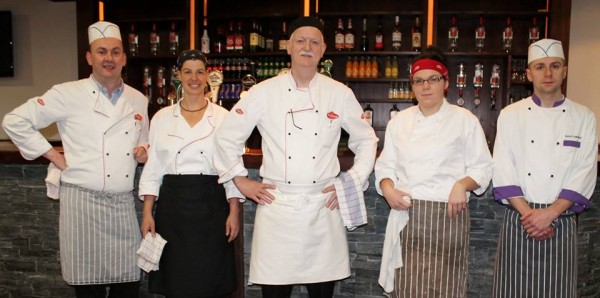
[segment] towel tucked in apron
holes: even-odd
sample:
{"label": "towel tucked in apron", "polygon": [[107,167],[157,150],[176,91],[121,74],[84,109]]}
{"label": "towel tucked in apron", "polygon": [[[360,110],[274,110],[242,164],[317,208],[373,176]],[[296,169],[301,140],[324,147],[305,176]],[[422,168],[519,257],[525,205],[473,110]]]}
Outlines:
{"label": "towel tucked in apron", "polygon": [[403,267],[396,269],[394,290],[390,293],[390,297],[412,297],[416,298],[439,297],[449,298],[454,297],[466,297],[467,283],[467,266],[469,242],[470,219],[468,208],[461,212],[457,218],[451,219],[447,216],[447,203],[412,199],[413,207],[408,210],[409,218],[408,224],[401,233]]}
{"label": "towel tucked in apron", "polygon": [[135,210],[135,201],[132,192],[110,193],[89,190],[67,183],[62,183],[60,191],[60,216],[59,229],[61,264],[63,277],[68,284],[75,285],[119,283],[139,281],[142,274],[137,266],[137,257],[136,252],[141,240],[139,225]]}
{"label": "towel tucked in apron", "polygon": [[[284,184],[276,184],[277,189],[269,190],[276,198],[272,204],[258,205],[255,219],[252,243],[249,278],[249,283],[276,285],[317,283],[327,281],[339,280],[350,276],[349,254],[345,228],[340,213],[339,209],[331,210],[324,206],[331,193],[324,194],[320,192],[328,185],[332,186],[333,182],[302,186],[288,186]],[[273,183],[268,181],[264,183]]]}
{"label": "towel tucked in apron", "polygon": [[161,186],[157,203],[155,217],[156,231],[167,241],[162,254],[158,270],[150,273],[149,284],[151,292],[160,293],[169,297],[193,297],[216,296],[231,292],[235,289],[235,271],[233,242],[228,244],[225,234],[225,223],[229,213],[229,207],[223,186],[217,183],[218,176],[202,175],[165,175]]}
{"label": "towel tucked in apron", "polygon": [[[568,211],[557,218],[554,222],[555,237],[541,241],[529,237],[520,220],[520,213],[510,208],[506,209],[500,233],[496,259],[492,297],[576,297],[577,289],[576,217],[574,213]],[[550,205],[544,204],[530,204],[534,209],[545,208]]]}

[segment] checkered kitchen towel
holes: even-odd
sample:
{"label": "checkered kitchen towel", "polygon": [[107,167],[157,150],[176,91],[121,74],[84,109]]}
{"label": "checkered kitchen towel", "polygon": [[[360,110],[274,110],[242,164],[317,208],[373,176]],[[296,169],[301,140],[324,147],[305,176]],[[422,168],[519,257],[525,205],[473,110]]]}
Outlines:
{"label": "checkered kitchen towel", "polygon": [[142,241],[140,247],[137,252],[138,256],[138,266],[146,272],[155,271],[159,269],[159,261],[162,254],[163,249],[167,241],[160,236],[157,232],[153,238],[152,233],[148,232],[145,237]]}
{"label": "checkered kitchen towel", "polygon": [[340,210],[344,226],[350,231],[361,225],[367,224],[367,213],[364,198],[364,192],[368,186],[368,180],[363,184],[357,173],[352,169],[346,172],[342,172],[335,180],[334,184],[336,191]]}

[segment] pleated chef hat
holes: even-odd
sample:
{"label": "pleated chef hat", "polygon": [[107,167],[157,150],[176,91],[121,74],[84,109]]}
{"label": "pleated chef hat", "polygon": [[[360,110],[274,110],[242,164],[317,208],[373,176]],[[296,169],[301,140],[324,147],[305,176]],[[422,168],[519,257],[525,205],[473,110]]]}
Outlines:
{"label": "pleated chef hat", "polygon": [[98,21],[88,27],[88,34],[89,44],[96,40],[100,38],[107,38],[112,37],[122,41],[121,37],[120,30],[118,26],[112,23],[104,21]]}
{"label": "pleated chef hat", "polygon": [[548,57],[555,57],[565,59],[563,51],[562,43],[560,41],[552,39],[542,39],[534,43],[529,46],[528,55],[528,64],[535,60]]}

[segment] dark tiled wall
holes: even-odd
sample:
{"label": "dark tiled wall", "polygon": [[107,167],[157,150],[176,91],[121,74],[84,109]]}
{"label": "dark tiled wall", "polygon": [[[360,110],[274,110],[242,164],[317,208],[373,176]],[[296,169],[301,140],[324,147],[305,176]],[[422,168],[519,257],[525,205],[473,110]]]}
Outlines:
{"label": "dark tiled wall", "polygon": [[[60,272],[58,245],[58,202],[48,199],[45,195],[43,180],[46,170],[45,166],[27,165],[13,165],[1,164],[0,169],[0,297],[73,297],[73,292],[63,281]],[[381,297],[382,291],[377,283],[384,233],[389,209],[384,199],[379,197],[372,186],[373,178],[371,176],[371,185],[366,194],[369,224],[348,233],[348,237],[352,264],[352,276],[337,285],[335,292],[336,297]],[[469,298],[489,297],[498,229],[502,214],[502,208],[494,203],[489,192],[479,198],[473,196],[470,203],[471,217],[471,243],[469,263]],[[579,249],[579,297],[600,297],[600,274],[594,274],[600,270],[600,210],[594,206],[579,217],[578,245]],[[244,217],[246,274],[249,256],[255,206],[249,202],[244,205]],[[246,297],[261,297],[259,287],[247,286]],[[293,297],[307,297],[306,290],[296,287]],[[144,284],[141,291],[141,297],[160,297],[148,294]],[[256,177],[258,170],[251,170],[251,176]],[[596,188],[595,198],[600,187]]]}

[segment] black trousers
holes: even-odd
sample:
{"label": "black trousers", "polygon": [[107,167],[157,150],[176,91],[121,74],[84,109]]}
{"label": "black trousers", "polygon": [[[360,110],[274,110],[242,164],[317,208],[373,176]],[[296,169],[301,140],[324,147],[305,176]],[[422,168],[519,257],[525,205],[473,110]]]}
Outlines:
{"label": "black trousers", "polygon": [[73,286],[75,290],[76,298],[105,298],[107,293],[107,287],[108,289],[108,298],[139,298],[139,292],[140,282],[130,282],[128,283],[103,284],[83,285],[77,285]]}
{"label": "black trousers", "polygon": [[[308,284],[305,285],[307,289],[310,298],[332,298],[336,280],[327,282]],[[294,285],[262,285],[262,292],[263,298],[290,298],[293,286]]]}

